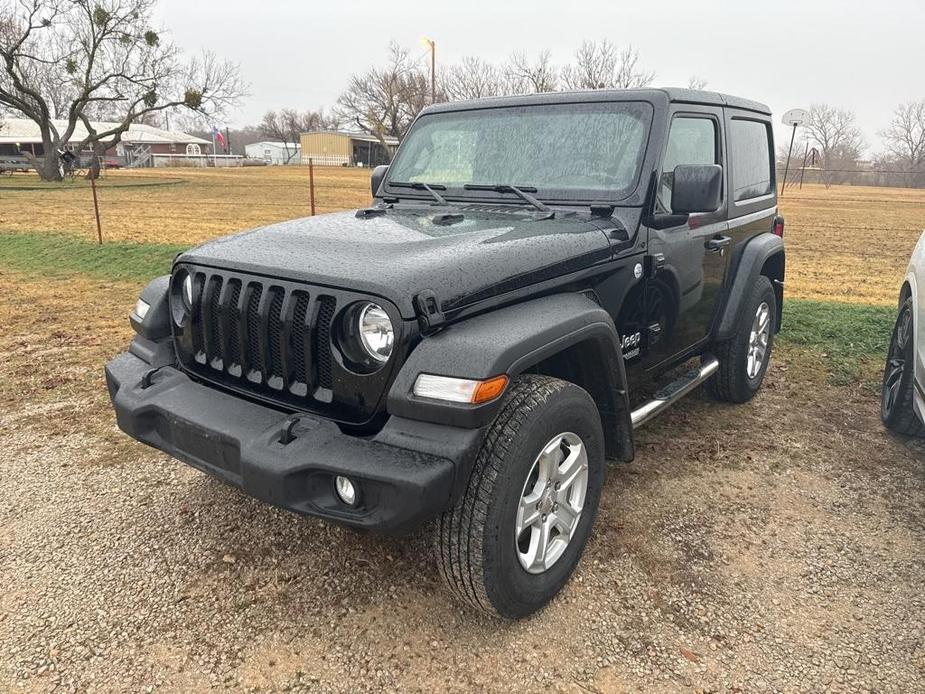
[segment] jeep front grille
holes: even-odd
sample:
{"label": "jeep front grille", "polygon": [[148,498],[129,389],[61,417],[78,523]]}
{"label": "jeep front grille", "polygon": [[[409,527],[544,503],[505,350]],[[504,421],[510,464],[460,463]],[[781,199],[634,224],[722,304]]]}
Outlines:
{"label": "jeep front grille", "polygon": [[184,266],[193,275],[193,304],[188,325],[173,326],[180,363],[189,372],[209,380],[292,408],[313,411],[344,422],[359,423],[367,421],[374,413],[391,379],[393,369],[388,366],[375,374],[355,373],[334,357],[333,329],[339,310],[365,297],[350,292],[210,268]]}

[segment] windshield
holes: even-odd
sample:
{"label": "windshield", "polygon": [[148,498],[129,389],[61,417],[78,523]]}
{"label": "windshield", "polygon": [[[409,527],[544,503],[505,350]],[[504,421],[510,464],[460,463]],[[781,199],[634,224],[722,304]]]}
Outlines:
{"label": "windshield", "polygon": [[389,181],[416,182],[446,186],[448,196],[465,196],[464,185],[507,185],[535,188],[537,197],[545,199],[596,200],[621,200],[635,188],[644,155],[652,108],[646,102],[603,102],[595,103],[533,105],[428,114],[420,118],[406,137],[389,171]]}

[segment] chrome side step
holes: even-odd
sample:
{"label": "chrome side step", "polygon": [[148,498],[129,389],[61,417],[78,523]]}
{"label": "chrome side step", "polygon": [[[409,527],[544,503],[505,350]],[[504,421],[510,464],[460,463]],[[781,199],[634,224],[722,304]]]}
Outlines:
{"label": "chrome side step", "polygon": [[693,369],[658,391],[653,399],[631,412],[631,421],[634,429],[643,425],[681,398],[703,383],[719,369],[719,361],[713,355],[704,355],[701,365],[697,368]]}

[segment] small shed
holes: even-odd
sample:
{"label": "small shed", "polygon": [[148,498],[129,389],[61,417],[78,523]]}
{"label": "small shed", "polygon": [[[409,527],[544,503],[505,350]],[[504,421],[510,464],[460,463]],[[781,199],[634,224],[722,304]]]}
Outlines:
{"label": "small shed", "polygon": [[305,164],[310,157],[316,165],[362,166],[371,167],[389,163],[399,143],[398,139],[393,137],[384,137],[381,142],[377,137],[363,133],[340,131],[315,131],[301,134],[302,159]]}
{"label": "small shed", "polygon": [[246,145],[245,150],[247,158],[263,160],[272,165],[297,165],[301,163],[301,144],[286,142],[263,141]]}

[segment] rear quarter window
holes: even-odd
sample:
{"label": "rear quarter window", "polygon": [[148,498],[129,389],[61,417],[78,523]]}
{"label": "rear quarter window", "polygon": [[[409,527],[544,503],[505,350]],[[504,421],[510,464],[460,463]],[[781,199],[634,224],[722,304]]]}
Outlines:
{"label": "rear quarter window", "polygon": [[733,198],[736,202],[748,200],[770,194],[772,190],[772,177],[771,139],[768,124],[763,122],[736,118],[731,121],[729,134],[730,140],[730,155],[734,188]]}

